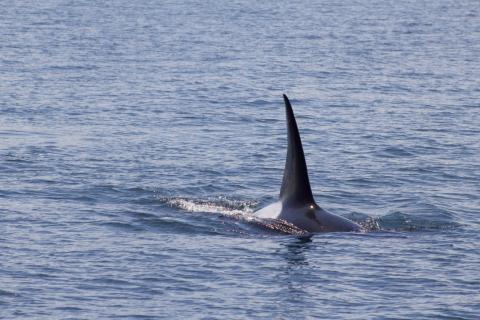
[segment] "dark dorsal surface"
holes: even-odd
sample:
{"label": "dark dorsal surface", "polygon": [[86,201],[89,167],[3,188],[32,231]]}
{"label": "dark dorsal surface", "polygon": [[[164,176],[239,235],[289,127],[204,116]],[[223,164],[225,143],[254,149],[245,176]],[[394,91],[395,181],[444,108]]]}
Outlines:
{"label": "dark dorsal surface", "polygon": [[283,180],[280,193],[280,198],[282,201],[293,205],[298,204],[315,204],[310,185],[303,149],[302,144],[294,114],[289,100],[287,96],[283,95],[285,103],[288,134],[288,148]]}

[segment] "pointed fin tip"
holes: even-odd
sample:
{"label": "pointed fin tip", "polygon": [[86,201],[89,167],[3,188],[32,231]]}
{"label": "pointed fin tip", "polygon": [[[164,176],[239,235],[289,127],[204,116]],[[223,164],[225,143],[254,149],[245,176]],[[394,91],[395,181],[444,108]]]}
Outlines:
{"label": "pointed fin tip", "polygon": [[[293,112],[293,109],[289,100],[289,99],[286,94],[283,94],[284,101],[285,105],[285,109],[287,114],[287,123],[290,123],[291,121],[296,122],[295,119]],[[296,127],[296,123],[295,122],[295,127]],[[297,129],[296,129],[294,130],[299,130]]]}

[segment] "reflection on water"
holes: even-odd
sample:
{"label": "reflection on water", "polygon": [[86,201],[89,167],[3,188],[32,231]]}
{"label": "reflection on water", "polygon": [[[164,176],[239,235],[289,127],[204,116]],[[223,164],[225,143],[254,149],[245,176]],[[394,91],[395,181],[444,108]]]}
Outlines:
{"label": "reflection on water", "polygon": [[312,244],[312,239],[313,235],[309,234],[304,236],[298,236],[291,239],[292,241],[285,243],[285,247],[286,251],[284,254],[284,256],[288,266],[293,267],[300,265],[308,265],[308,261],[305,253],[311,248]]}
{"label": "reflection on water", "polygon": [[306,287],[309,283],[308,278],[310,273],[309,266],[308,252],[312,247],[313,242],[312,243],[311,235],[301,236],[289,238],[288,241],[283,243],[283,247],[278,250],[285,262],[282,268],[282,280],[286,289],[284,293],[284,299],[292,303],[303,305],[308,298]]}

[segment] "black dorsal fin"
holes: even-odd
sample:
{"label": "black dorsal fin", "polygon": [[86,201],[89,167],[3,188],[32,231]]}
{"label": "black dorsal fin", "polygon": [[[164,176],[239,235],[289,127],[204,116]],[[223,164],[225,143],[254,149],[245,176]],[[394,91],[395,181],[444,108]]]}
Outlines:
{"label": "black dorsal fin", "polygon": [[315,204],[310,185],[303,149],[301,140],[294,114],[289,100],[287,96],[283,95],[286,111],[288,135],[288,148],[283,180],[280,193],[280,198],[283,202],[287,202],[291,204]]}

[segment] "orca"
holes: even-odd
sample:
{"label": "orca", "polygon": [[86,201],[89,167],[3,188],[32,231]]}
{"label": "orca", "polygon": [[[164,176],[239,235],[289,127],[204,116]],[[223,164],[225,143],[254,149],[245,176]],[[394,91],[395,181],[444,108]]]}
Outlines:
{"label": "orca", "polygon": [[262,219],[269,219],[281,220],[296,227],[311,233],[322,232],[337,232],[362,231],[362,228],[354,222],[348,219],[328,212],[316,204],[311,190],[304,153],[300,136],[292,108],[288,97],[284,94],[283,96],[285,104],[287,125],[288,143],[287,154],[283,177],[283,180],[278,201],[263,208],[255,212],[256,216]]}

